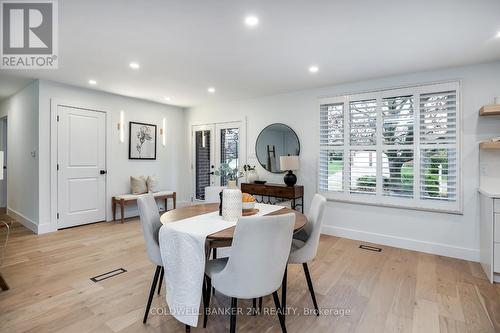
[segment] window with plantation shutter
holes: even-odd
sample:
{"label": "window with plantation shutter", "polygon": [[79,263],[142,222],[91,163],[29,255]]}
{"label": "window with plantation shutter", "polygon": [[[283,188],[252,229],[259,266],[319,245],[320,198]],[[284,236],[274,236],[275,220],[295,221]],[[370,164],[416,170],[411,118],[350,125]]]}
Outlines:
{"label": "window with plantation shutter", "polygon": [[458,82],[425,85],[320,99],[320,128],[319,191],[329,198],[335,200],[457,213],[462,211],[460,175],[460,139],[459,86]]}
{"label": "window with plantation shutter", "polygon": [[335,103],[333,104],[323,104],[320,108],[320,144],[321,148],[320,159],[320,177],[325,180],[320,184],[321,190],[325,192],[332,191],[343,191],[343,155],[344,133],[344,105],[341,103]]}

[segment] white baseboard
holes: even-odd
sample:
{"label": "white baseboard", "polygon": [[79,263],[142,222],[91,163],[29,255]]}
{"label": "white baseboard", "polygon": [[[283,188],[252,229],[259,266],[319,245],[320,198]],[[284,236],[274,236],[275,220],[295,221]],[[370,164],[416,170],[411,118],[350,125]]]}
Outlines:
{"label": "white baseboard", "polygon": [[20,213],[7,207],[7,215],[11,216],[11,217],[24,226],[33,232],[38,234],[38,224]]}
{"label": "white baseboard", "polygon": [[38,225],[38,234],[43,234],[57,231],[57,227],[49,223],[45,224],[42,224]]}
{"label": "white baseboard", "polygon": [[329,235],[384,245],[411,250],[450,257],[472,261],[479,262],[479,250],[472,249],[437,243],[429,242],[407,238],[369,232],[345,228],[327,225],[322,226],[322,233]]}

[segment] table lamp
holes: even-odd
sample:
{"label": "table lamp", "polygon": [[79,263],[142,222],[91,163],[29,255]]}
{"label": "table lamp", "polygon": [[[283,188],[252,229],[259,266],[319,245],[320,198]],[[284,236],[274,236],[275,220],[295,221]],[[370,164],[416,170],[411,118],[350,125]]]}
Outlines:
{"label": "table lamp", "polygon": [[284,181],[287,186],[293,186],[297,183],[297,178],[295,174],[293,174],[293,171],[295,171],[299,169],[299,157],[297,156],[280,156],[280,169],[283,171],[288,171],[288,173],[286,173],[284,177]]}

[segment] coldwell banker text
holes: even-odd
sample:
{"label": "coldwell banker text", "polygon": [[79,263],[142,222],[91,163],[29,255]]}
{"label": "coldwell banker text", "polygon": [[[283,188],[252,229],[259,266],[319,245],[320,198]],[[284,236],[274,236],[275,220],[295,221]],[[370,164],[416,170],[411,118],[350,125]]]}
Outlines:
{"label": "coldwell banker text", "polygon": [[29,1],[9,0],[2,0],[0,3],[2,23],[1,26],[1,58],[0,67],[6,69],[54,69],[58,67],[57,20],[57,0],[33,0]]}

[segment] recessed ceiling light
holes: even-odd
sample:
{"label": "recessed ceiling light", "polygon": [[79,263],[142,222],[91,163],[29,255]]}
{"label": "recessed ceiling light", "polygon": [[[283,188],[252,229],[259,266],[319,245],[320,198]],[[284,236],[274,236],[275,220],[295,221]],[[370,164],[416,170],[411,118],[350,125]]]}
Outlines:
{"label": "recessed ceiling light", "polygon": [[252,15],[245,17],[245,24],[250,27],[254,27],[258,25],[259,24],[259,20],[258,17]]}
{"label": "recessed ceiling light", "polygon": [[317,73],[319,70],[318,66],[312,65],[314,66],[310,66],[309,68],[309,72],[313,73]]}
{"label": "recessed ceiling light", "polygon": [[170,97],[166,96],[164,98],[165,101],[169,101],[172,99]]}
{"label": "recessed ceiling light", "polygon": [[132,62],[129,64],[129,68],[130,67],[133,69],[138,69],[140,68],[140,64],[136,62]]}
{"label": "recessed ceiling light", "polygon": [[500,31],[499,31],[496,36],[498,38],[500,38]]}
{"label": "recessed ceiling light", "polygon": [[212,94],[216,92],[214,91],[216,91],[214,87],[209,87],[207,90],[208,92]]}
{"label": "recessed ceiling light", "polygon": [[91,85],[96,85],[97,83],[98,82],[92,79],[91,79],[87,82]]}

